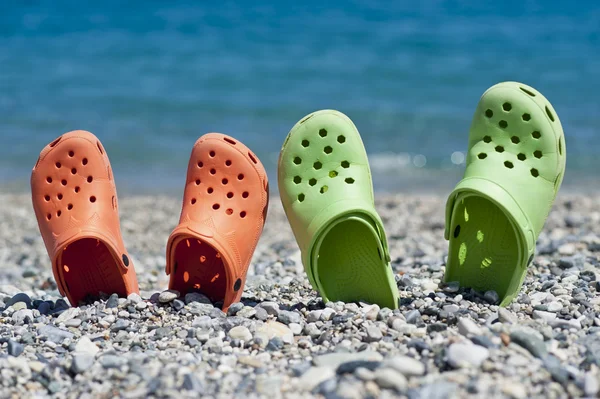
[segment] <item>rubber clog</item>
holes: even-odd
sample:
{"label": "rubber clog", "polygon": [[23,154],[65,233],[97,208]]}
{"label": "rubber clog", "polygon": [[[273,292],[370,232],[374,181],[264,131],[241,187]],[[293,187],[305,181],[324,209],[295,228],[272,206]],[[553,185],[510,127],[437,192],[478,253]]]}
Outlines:
{"label": "rubber clog", "polygon": [[166,272],[170,277],[169,288],[179,291],[183,295],[189,292],[200,292],[206,295],[215,303],[221,303],[225,311],[231,304],[240,300],[250,262],[265,222],[269,196],[267,175],[258,158],[243,144],[231,137],[216,132],[202,136],[194,145],[189,162],[180,222],[168,239]]}
{"label": "rubber clog", "polygon": [[498,294],[502,306],[509,304],[517,295],[525,277],[527,268],[533,259],[536,241],[550,211],[564,176],[566,157],[566,150],[562,126],[555,110],[544,96],[531,87],[515,82],[506,82],[495,85],[485,92],[476,109],[470,131],[466,170],[464,176],[449,197],[446,208],[446,224],[445,237],[450,241],[445,281],[458,281],[461,285],[484,291],[493,290]]}
{"label": "rubber clog", "polygon": [[116,188],[107,154],[99,140],[91,133],[84,131],[73,131],[59,137],[43,149],[33,170],[31,178],[32,200],[39,227],[51,261],[54,275],[61,295],[66,296],[74,307],[84,301],[95,299],[102,294],[116,293],[122,297],[139,292],[135,270],[124,246],[120,228]]}
{"label": "rubber clog", "polygon": [[306,116],[293,127],[286,139],[280,154],[278,173],[278,183],[282,203],[301,251],[305,270],[314,289],[318,291],[325,301],[342,301],[347,302],[364,301],[393,309],[397,308],[399,296],[392,268],[383,224],[375,209],[371,175],[366,152],[358,131],[350,119],[342,113],[332,110],[322,110]]}

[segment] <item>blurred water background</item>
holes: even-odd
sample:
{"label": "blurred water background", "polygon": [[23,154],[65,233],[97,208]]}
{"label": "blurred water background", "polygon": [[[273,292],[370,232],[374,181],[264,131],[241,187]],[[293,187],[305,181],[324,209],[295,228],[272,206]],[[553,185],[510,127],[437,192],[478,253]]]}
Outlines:
{"label": "blurred water background", "polygon": [[567,189],[600,189],[600,2],[592,0],[566,2],[537,0],[491,2],[471,1],[314,1],[116,1],[89,2],[52,0],[0,2],[0,191],[28,189],[29,173],[42,147],[63,132],[78,129],[90,130],[101,139],[111,159],[119,192],[181,194],[191,146],[202,133],[216,131],[230,134],[247,144],[263,161],[274,184],[278,152],[289,129],[307,113],[323,108],[336,108],[352,118],[361,132],[371,161],[377,191],[449,190],[461,177],[471,117],[480,96],[489,86],[504,80],[517,80],[536,87],[554,104],[566,133],[568,153]]}

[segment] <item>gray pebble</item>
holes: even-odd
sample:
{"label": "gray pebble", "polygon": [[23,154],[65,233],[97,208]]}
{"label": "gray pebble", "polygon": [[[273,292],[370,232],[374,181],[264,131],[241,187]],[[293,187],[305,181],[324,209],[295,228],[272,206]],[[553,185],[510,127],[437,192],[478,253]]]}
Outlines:
{"label": "gray pebble", "polygon": [[[84,352],[83,352],[73,354],[73,360],[71,366],[71,371],[76,374],[81,374],[87,370],[93,365],[94,361],[94,356]],[[107,367],[103,365],[106,369]]]}
{"label": "gray pebble", "polygon": [[174,290],[168,290],[161,292],[158,299],[160,303],[165,304],[165,303],[169,303],[178,298],[180,294],[179,293],[178,291]]}
{"label": "gray pebble", "polygon": [[12,356],[17,357],[22,354],[25,348],[24,346],[11,339],[9,339],[7,349],[9,355]]}

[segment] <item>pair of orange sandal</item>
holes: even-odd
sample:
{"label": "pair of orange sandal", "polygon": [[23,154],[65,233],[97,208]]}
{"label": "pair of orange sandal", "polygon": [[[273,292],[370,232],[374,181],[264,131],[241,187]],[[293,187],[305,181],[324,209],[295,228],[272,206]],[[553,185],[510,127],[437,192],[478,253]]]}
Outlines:
{"label": "pair of orange sandal", "polygon": [[[43,149],[33,170],[31,180],[33,205],[43,239],[48,252],[59,291],[74,305],[99,297],[102,293],[123,296],[139,292],[134,266],[126,250],[121,236],[116,188],[108,156],[98,138],[87,131],[74,131],[62,135]],[[265,223],[269,195],[267,174],[259,160],[245,145],[223,134],[211,133],[201,137],[194,145],[189,162],[180,222],[170,236],[167,245],[166,272],[170,277],[169,288],[183,294],[199,290],[214,302],[222,302],[224,311],[241,297],[250,261]]]}

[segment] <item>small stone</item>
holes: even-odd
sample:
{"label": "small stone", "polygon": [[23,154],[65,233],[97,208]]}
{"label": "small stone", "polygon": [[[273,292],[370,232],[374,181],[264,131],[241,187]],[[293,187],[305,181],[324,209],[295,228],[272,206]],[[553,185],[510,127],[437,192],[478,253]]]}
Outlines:
{"label": "small stone", "polygon": [[517,321],[517,319],[510,310],[509,310],[505,308],[501,307],[499,308],[498,309],[498,318],[501,323],[511,324],[515,324]]}
{"label": "small stone", "polygon": [[6,307],[12,306],[17,303],[21,302],[25,303],[26,307],[31,307],[31,298],[26,294],[21,292],[16,294],[6,301],[5,304]]}
{"label": "small stone", "polygon": [[229,330],[229,335],[232,339],[236,339],[247,342],[251,340],[252,339],[252,335],[247,327],[241,325],[239,326],[233,327],[233,328]]}
{"label": "small stone", "polygon": [[137,303],[135,307],[136,310],[143,310],[147,308],[148,306],[147,302],[142,301],[138,303]]}
{"label": "small stone", "polygon": [[556,313],[549,312],[538,310],[534,310],[532,315],[533,319],[540,319],[545,321],[548,322],[555,320],[557,316]]}
{"label": "small stone", "polygon": [[460,289],[460,285],[458,281],[451,281],[453,282],[449,282],[444,285],[443,291],[447,293],[457,293]]}
{"label": "small stone", "polygon": [[28,307],[26,303],[24,302],[18,302],[14,304],[13,303],[12,308],[16,311],[24,309],[27,309]]}
{"label": "small stone", "polygon": [[132,323],[128,320],[124,319],[119,319],[111,326],[110,330],[114,332],[115,332],[127,329],[130,325]]}
{"label": "small stone", "polygon": [[309,392],[316,388],[318,385],[327,380],[335,377],[335,373],[333,369],[326,367],[312,367],[304,373],[299,379],[297,384],[298,388]]}
{"label": "small stone", "polygon": [[254,308],[249,306],[246,306],[239,310],[236,315],[240,317],[249,318],[251,318],[255,316],[257,312]]}
{"label": "small stone", "polygon": [[[84,372],[90,368],[93,364],[95,360],[93,355],[83,352],[78,352],[73,355],[73,360],[71,366],[71,371],[76,374],[80,374]],[[107,368],[109,367],[104,367]]]}
{"label": "small stone", "polygon": [[100,358],[100,362],[103,367],[107,369],[115,368],[119,368],[127,363],[127,361],[124,357],[115,355],[105,355]]}
{"label": "small stone", "polygon": [[406,322],[410,324],[418,324],[422,321],[420,311],[415,309],[410,311],[406,314],[405,315]]}
{"label": "small stone", "polygon": [[133,304],[137,304],[143,301],[140,295],[136,293],[132,293],[128,295],[127,300],[129,303]]}
{"label": "small stone", "polygon": [[75,346],[75,352],[78,352],[90,354],[90,355],[95,356],[100,350],[97,345],[90,340],[87,336],[82,336],[78,341]]}
{"label": "small stone", "polygon": [[472,337],[471,336],[471,341],[476,345],[483,346],[481,347],[488,348],[493,348],[496,346],[487,336],[481,335],[477,335]]}
{"label": "small stone", "polygon": [[586,372],[584,379],[584,392],[587,397],[596,397],[600,390],[600,386],[598,378],[595,374],[591,372]]}
{"label": "small stone", "polygon": [[171,305],[175,311],[179,311],[183,309],[185,307],[185,303],[182,301],[178,299],[176,299],[172,301]]}
{"label": "small stone", "polygon": [[381,362],[377,361],[372,361],[358,360],[356,361],[352,361],[340,364],[336,370],[337,374],[349,374],[354,373],[357,368],[364,368],[372,371],[376,369],[381,366]]}
{"label": "small stone", "polygon": [[270,351],[278,351],[282,349],[284,345],[284,344],[281,338],[277,337],[272,337],[268,342],[266,349]]}
{"label": "small stone", "polygon": [[238,312],[244,308],[244,304],[240,302],[235,303],[231,304],[227,312],[227,315],[230,316],[235,316]]}
{"label": "small stone", "polygon": [[55,320],[55,324],[59,325],[57,324],[63,323],[74,318],[78,316],[80,312],[80,308],[69,308],[60,314]]}
{"label": "small stone", "polygon": [[220,338],[214,337],[215,338],[210,338],[204,345],[208,350],[213,351],[217,350],[223,347],[223,342]]}
{"label": "small stone", "polygon": [[156,340],[160,340],[169,336],[170,334],[171,336],[171,329],[166,327],[159,327],[161,328],[156,329],[154,333],[154,337]]}
{"label": "small stone", "polygon": [[65,325],[66,327],[77,328],[82,324],[82,320],[77,318],[75,318],[65,322]]}
{"label": "small stone", "polygon": [[464,317],[459,319],[458,325],[458,329],[459,333],[465,336],[477,335],[481,335],[481,330],[479,326],[473,321],[466,317]]}
{"label": "small stone", "polygon": [[292,343],[294,339],[293,332],[285,325],[276,321],[268,321],[257,329],[257,331],[266,335],[269,340],[275,337],[281,338],[283,342],[288,343]]}
{"label": "small stone", "polygon": [[561,309],[562,311],[563,305],[558,301],[553,301],[547,304],[547,311],[555,313],[560,311]]}
{"label": "small stone", "polygon": [[270,302],[266,301],[258,304],[254,307],[258,307],[264,309],[267,313],[268,314],[272,316],[277,316],[279,313],[279,306],[278,304],[274,302]]}
{"label": "small stone", "polygon": [[313,323],[319,321],[322,313],[323,313],[323,310],[319,309],[318,310],[314,310],[308,313],[306,319],[308,323]]}
{"label": "small stone", "polygon": [[209,298],[205,295],[197,292],[190,292],[185,295],[185,304],[189,304],[193,302],[212,305],[212,303]]}
{"label": "small stone", "polygon": [[355,361],[382,361],[383,357],[380,353],[366,350],[366,351],[352,353],[336,352],[320,355],[313,358],[313,365],[320,367],[328,367],[334,369],[336,369],[340,364]]}
{"label": "small stone", "polygon": [[454,368],[480,367],[484,360],[488,359],[489,353],[488,349],[481,346],[468,344],[454,343],[448,348],[446,353],[448,361],[448,364]]}
{"label": "small stone", "polygon": [[163,304],[169,303],[178,298],[180,294],[178,291],[174,290],[168,290],[161,292],[159,296],[159,302]]}
{"label": "small stone", "polygon": [[191,373],[189,373],[184,375],[183,382],[181,386],[182,389],[187,391],[191,391],[195,392],[199,394],[203,392],[204,391],[204,387],[202,383],[199,378],[195,375]]}
{"label": "small stone", "polygon": [[511,382],[512,383],[504,384],[502,387],[502,392],[506,395],[514,399],[525,399],[527,396],[527,392],[525,388],[522,384]]}
{"label": "small stone", "polygon": [[296,323],[290,323],[288,326],[292,332],[295,336],[303,334],[302,333],[303,329],[301,325]]}
{"label": "small stone", "polygon": [[437,332],[441,332],[447,330],[448,327],[446,323],[435,323],[427,325],[427,333]]}
{"label": "small stone", "polygon": [[544,342],[537,336],[532,333],[521,330],[517,330],[510,333],[511,342],[512,341],[526,349],[534,356],[538,358],[544,358],[547,354],[547,350]]}
{"label": "small stone", "polygon": [[17,311],[12,314],[12,319],[14,324],[19,325],[26,323],[30,323],[33,322],[34,318],[32,310],[28,309],[22,309]]}
{"label": "small stone", "polygon": [[368,327],[366,332],[367,332],[366,336],[363,339],[363,341],[368,342],[376,342],[381,340],[383,336],[382,337],[382,333],[380,329],[374,326],[369,326],[371,327]]}
{"label": "small stone", "polygon": [[15,341],[11,339],[8,340],[8,345],[7,350],[9,355],[12,356],[17,357],[23,353],[24,349],[24,345],[20,344]]}
{"label": "small stone", "polygon": [[336,315],[336,311],[334,309],[330,308],[325,308],[324,310],[323,308],[320,318],[320,320],[325,322],[334,319],[332,318]]}
{"label": "small stone", "polygon": [[118,306],[118,296],[116,293],[112,293],[114,294],[111,294],[106,303],[106,308],[117,308]]}
{"label": "small stone", "polygon": [[38,335],[47,337],[49,341],[59,344],[63,342],[65,339],[69,338],[69,339],[73,338],[74,334],[68,331],[60,329],[50,325],[45,325],[38,329]]}
{"label": "small stone", "polygon": [[393,389],[399,392],[402,392],[406,390],[408,383],[406,377],[400,373],[393,369],[389,368],[379,368],[374,373],[374,381],[382,388],[389,389]]}
{"label": "small stone", "polygon": [[485,292],[483,299],[490,304],[497,304],[499,301],[499,297],[496,291],[490,290]]}
{"label": "small stone", "polygon": [[383,366],[394,369],[402,374],[407,377],[416,376],[420,376],[425,374],[425,367],[423,363],[413,358],[406,356],[399,355],[385,360]]}
{"label": "small stone", "polygon": [[300,314],[296,312],[281,310],[280,310],[278,315],[277,320],[284,324],[288,325],[291,323],[295,323],[300,324],[302,320],[302,318]]}

